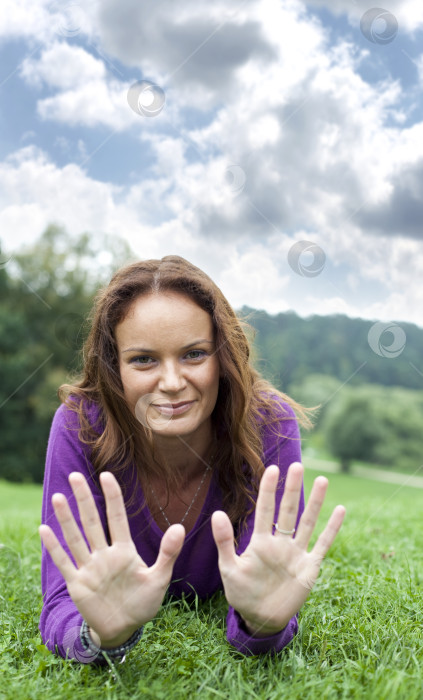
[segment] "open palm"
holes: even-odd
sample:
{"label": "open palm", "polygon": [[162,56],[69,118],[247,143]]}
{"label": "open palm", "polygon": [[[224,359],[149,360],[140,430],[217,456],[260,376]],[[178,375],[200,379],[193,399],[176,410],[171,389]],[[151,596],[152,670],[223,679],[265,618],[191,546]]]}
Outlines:
{"label": "open palm", "polygon": [[[309,500],[300,521],[295,538],[290,534],[282,534],[274,529],[275,493],[280,471],[275,464],[267,468],[261,480],[256,507],[254,529],[250,542],[245,551],[239,556],[235,553],[233,529],[227,515],[223,511],[214,512],[212,519],[213,534],[219,553],[219,566],[227,600],[239,613],[244,620],[250,633],[256,636],[269,636],[283,629],[302,606],[309,594],[318,576],[321,563],[333,542],[342,524],[346,510],[342,505],[335,508],[324,530],[309,554],[307,548],[325,497],[328,482],[325,477],[318,477],[315,481]],[[277,524],[278,528],[289,533],[295,528],[302,485],[303,467],[298,463],[293,463],[288,470],[284,494],[281,502]]]}
{"label": "open palm", "polygon": [[173,525],[164,534],[157,559],[153,566],[148,567],[138,554],[131,537],[121,490],[114,476],[108,471],[100,475],[101,486],[105,497],[111,546],[107,541],[91,491],[83,475],[74,471],[68,478],[76,499],[83,529],[89,544],[88,546],[75,520],[64,494],[54,494],[52,501],[55,513],[70,551],[75,561],[75,566],[48,525],[39,526],[40,535],[54,562],[65,579],[70,596],[91,630],[95,632],[103,644],[120,643],[131,636],[134,631],[155,616],[161,604],[171,577],[174,563],[182,547],[185,531],[182,525]]}

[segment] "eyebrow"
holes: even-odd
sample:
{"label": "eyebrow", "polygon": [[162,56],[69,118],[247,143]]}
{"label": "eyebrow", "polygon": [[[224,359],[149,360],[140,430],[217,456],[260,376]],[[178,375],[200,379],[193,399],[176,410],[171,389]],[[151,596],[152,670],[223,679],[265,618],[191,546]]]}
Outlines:
{"label": "eyebrow", "polygon": [[[196,345],[203,343],[213,344],[213,341],[205,339],[198,339],[182,347],[181,350],[185,350]],[[155,351],[151,349],[135,347],[131,347],[122,351],[124,353],[131,352],[154,353]]]}

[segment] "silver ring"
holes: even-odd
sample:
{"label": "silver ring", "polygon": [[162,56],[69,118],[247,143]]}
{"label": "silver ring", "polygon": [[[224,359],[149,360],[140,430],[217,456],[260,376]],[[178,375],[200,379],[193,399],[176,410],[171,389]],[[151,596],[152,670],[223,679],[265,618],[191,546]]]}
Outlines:
{"label": "silver ring", "polygon": [[294,528],[291,530],[284,530],[280,528],[279,529],[278,523],[275,523],[273,524],[277,532],[278,532],[281,534],[288,535],[292,535],[295,533],[296,529]]}

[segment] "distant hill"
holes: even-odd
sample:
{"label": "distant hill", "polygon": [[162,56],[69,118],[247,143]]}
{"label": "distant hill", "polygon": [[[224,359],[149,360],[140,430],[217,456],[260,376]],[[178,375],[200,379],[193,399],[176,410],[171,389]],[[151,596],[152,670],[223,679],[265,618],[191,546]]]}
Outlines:
{"label": "distant hill", "polygon": [[256,330],[253,346],[255,351],[254,364],[262,373],[283,391],[287,391],[292,383],[301,383],[308,374],[326,374],[353,385],[372,383],[388,386],[398,386],[423,390],[423,329],[408,323],[375,325],[372,321],[350,318],[344,315],[314,316],[304,319],[293,312],[271,315],[244,305],[237,313]]}

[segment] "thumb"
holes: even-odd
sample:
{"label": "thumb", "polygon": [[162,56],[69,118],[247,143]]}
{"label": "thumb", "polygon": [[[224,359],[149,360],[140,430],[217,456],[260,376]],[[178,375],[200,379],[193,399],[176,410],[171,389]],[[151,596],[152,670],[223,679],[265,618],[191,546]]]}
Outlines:
{"label": "thumb", "polygon": [[174,563],[182,548],[185,537],[185,529],[182,524],[174,524],[169,527],[164,534],[161,541],[158,555],[155,563],[152,568],[157,569],[162,569],[162,573],[169,576],[171,575]]}
{"label": "thumb", "polygon": [[211,523],[213,536],[218,550],[219,560],[219,567],[222,574],[225,569],[233,567],[236,563],[236,556],[234,542],[234,534],[232,524],[227,514],[222,511],[215,511],[212,516]]}

